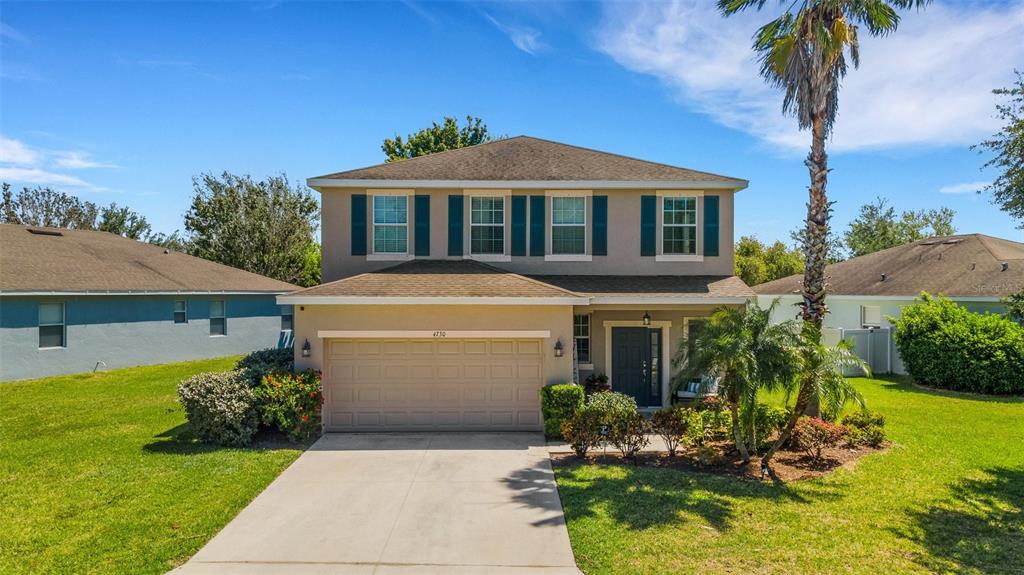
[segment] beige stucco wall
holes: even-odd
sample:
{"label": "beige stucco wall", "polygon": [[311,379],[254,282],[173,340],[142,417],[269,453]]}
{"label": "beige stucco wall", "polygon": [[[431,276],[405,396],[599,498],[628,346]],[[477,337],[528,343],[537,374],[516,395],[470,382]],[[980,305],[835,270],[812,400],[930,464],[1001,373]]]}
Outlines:
{"label": "beige stucco wall", "polygon": [[[550,337],[544,344],[544,378],[546,383],[563,383],[572,379],[571,343],[572,339],[572,306],[510,306],[488,305],[464,306],[442,305],[306,305],[295,307],[295,334],[296,368],[301,369],[322,369],[324,345],[317,335],[320,330],[345,331],[390,330],[486,331],[497,330],[550,330]],[[561,359],[554,356],[554,345],[560,338],[566,351]],[[301,347],[308,338],[312,348],[310,358],[301,358]]]}
{"label": "beige stucco wall", "polygon": [[[704,196],[716,195],[720,197],[719,235],[719,257],[706,257],[701,262],[658,262],[656,257],[640,257],[640,195],[655,195],[655,190],[624,190],[593,190],[593,195],[608,195],[608,256],[596,256],[589,262],[563,262],[545,261],[543,257],[513,257],[509,262],[489,262],[493,265],[519,273],[534,274],[653,275],[733,275],[734,191],[704,190]],[[367,256],[351,256],[351,195],[358,192],[373,196],[373,190],[348,188],[319,188],[322,198],[323,282],[395,265],[396,261],[370,261]],[[460,194],[467,198],[464,210],[464,249],[469,252],[469,195],[474,192],[458,189],[421,189],[414,192],[431,196],[431,242],[430,259],[448,259],[448,195]],[[511,206],[508,197],[512,195],[544,195],[544,190],[505,190],[505,250],[510,255],[511,245]],[[701,196],[698,200],[698,254],[703,254],[703,230],[704,200]],[[372,252],[372,197],[367,198],[367,246]],[[409,212],[409,252],[414,254],[414,210],[410,199]],[[587,252],[592,251],[591,240],[592,202],[587,198]],[[550,196],[547,200],[545,237],[550,251]],[[661,251],[661,221],[659,205],[657,250]],[[689,190],[678,190],[680,195],[686,195]]]}

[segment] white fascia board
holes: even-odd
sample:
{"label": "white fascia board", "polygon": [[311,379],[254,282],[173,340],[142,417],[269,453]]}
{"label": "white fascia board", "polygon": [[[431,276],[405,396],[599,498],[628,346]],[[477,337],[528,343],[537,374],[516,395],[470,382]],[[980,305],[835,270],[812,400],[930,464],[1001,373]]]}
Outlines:
{"label": "white fascia board", "polygon": [[731,296],[727,297],[705,297],[671,296],[637,297],[631,296],[596,296],[591,298],[591,305],[693,305],[711,305],[744,304],[754,297]]}
{"label": "white fascia board", "polygon": [[308,178],[307,185],[314,188],[423,188],[486,189],[547,189],[586,190],[601,189],[668,189],[729,190],[740,191],[748,186],[748,180],[696,181],[674,181],[624,180],[620,181],[596,180],[553,181],[547,180],[478,180],[391,180]]}
{"label": "white fascia board", "polygon": [[[836,294],[827,294],[825,300],[829,301],[911,301],[919,299],[920,295],[858,295]],[[930,295],[944,297],[953,301],[974,302],[998,302],[1002,300],[999,296],[949,296],[942,294],[932,294]],[[778,297],[793,297],[798,298],[802,297],[800,293],[770,294],[761,293],[756,296],[761,297],[771,298]]]}
{"label": "white fascia board", "polygon": [[590,304],[590,299],[585,297],[549,297],[545,298],[537,297],[371,297],[349,296],[325,296],[279,295],[276,303],[283,305],[515,305],[528,306],[532,305],[549,306],[558,306],[563,305],[581,306]]}
{"label": "white fascia board", "polygon": [[72,296],[139,296],[172,295],[176,296],[187,295],[276,295],[290,293],[286,290],[272,291],[206,291],[184,290],[180,291],[162,290],[148,291],[144,290],[126,291],[102,291],[98,290],[84,291],[7,291],[0,291],[0,296],[34,296],[45,297]]}

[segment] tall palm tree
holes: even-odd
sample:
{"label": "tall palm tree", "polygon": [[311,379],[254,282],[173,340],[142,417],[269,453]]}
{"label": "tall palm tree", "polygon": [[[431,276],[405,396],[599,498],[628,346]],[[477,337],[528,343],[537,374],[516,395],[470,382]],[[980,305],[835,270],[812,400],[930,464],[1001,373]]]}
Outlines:
{"label": "tall palm tree", "polygon": [[672,384],[673,392],[694,379],[706,375],[715,376],[718,381],[717,391],[729,407],[735,444],[744,462],[749,462],[751,451],[756,450],[752,417],[741,420],[741,411],[751,415],[756,407],[758,391],[789,387],[800,372],[799,343],[795,321],[772,324],[769,317],[777,302],[764,309],[753,303],[743,308],[721,308],[712,314],[698,334],[682,341],[673,361],[677,369]]}
{"label": "tall palm tree", "polygon": [[[847,71],[847,54],[854,67],[859,67],[858,26],[863,26],[872,36],[883,36],[896,30],[900,20],[898,11],[926,5],[930,0],[781,0],[782,14],[758,30],[754,37],[753,48],[759,56],[761,74],[768,83],[784,90],[783,113],[795,115],[800,129],[811,130],[811,147],[805,163],[809,170],[810,180],[803,248],[805,263],[801,307],[804,337],[811,343],[820,342],[823,319],[827,312],[825,274],[828,252],[829,221],[832,207],[826,192],[828,169],[826,145],[837,115],[839,86]],[[809,374],[804,374],[793,415],[785,430],[787,436],[813,399]],[[763,9],[769,0],[718,0],[719,10],[727,17],[748,9]]]}

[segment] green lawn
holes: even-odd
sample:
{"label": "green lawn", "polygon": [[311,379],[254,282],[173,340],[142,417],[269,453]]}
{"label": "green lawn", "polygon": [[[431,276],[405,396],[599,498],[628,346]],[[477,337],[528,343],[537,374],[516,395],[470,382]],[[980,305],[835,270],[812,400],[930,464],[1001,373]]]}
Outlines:
{"label": "green lawn", "polygon": [[197,444],[190,436],[175,391],[177,383],[189,374],[230,368],[235,358],[226,358],[0,384],[0,572],[93,573],[163,573],[191,556],[302,452],[299,447],[280,445],[243,449],[225,449]]}
{"label": "green lawn", "polygon": [[1024,573],[1024,401],[927,392],[902,381],[861,379],[856,382],[871,408],[885,413],[893,449],[864,458],[852,470],[842,470],[821,479],[778,485],[665,469],[591,465],[559,468],[557,478],[577,563],[589,575],[601,573]]}

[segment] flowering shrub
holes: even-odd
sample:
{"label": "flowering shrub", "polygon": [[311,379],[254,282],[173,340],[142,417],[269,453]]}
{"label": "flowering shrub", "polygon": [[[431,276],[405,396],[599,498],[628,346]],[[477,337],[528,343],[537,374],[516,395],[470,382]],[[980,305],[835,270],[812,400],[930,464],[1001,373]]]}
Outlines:
{"label": "flowering shrub", "polygon": [[588,451],[593,448],[599,447],[602,441],[601,425],[598,413],[593,410],[583,409],[561,422],[561,434],[576,454],[581,457],[585,457]]}
{"label": "flowering shrub", "polygon": [[321,410],[323,399],[321,387],[321,373],[313,370],[308,370],[298,373],[283,371],[272,371],[264,376],[254,393],[260,404],[260,418],[264,424],[273,427],[286,434],[291,441],[299,441],[308,439],[319,434],[321,429]]}
{"label": "flowering shrub", "polygon": [[665,408],[653,413],[651,422],[653,431],[659,435],[663,440],[670,456],[674,456],[679,446],[686,444],[688,440],[691,420],[691,410],[679,406]]}
{"label": "flowering shrub", "polygon": [[292,348],[270,348],[254,351],[245,355],[236,362],[234,369],[243,372],[249,380],[252,387],[257,387],[264,376],[272,371],[285,371],[290,372],[294,370],[294,352]]}
{"label": "flowering shrub", "polygon": [[258,421],[257,400],[244,375],[239,371],[203,373],[187,378],[178,387],[179,399],[184,408],[191,428],[195,435],[204,441],[231,446],[243,446],[249,444],[256,431]]}
{"label": "flowering shrub", "polygon": [[823,448],[836,446],[847,435],[847,429],[842,425],[825,421],[821,419],[806,416],[800,418],[793,430],[791,440],[794,446],[805,451],[816,460],[820,460]]}

